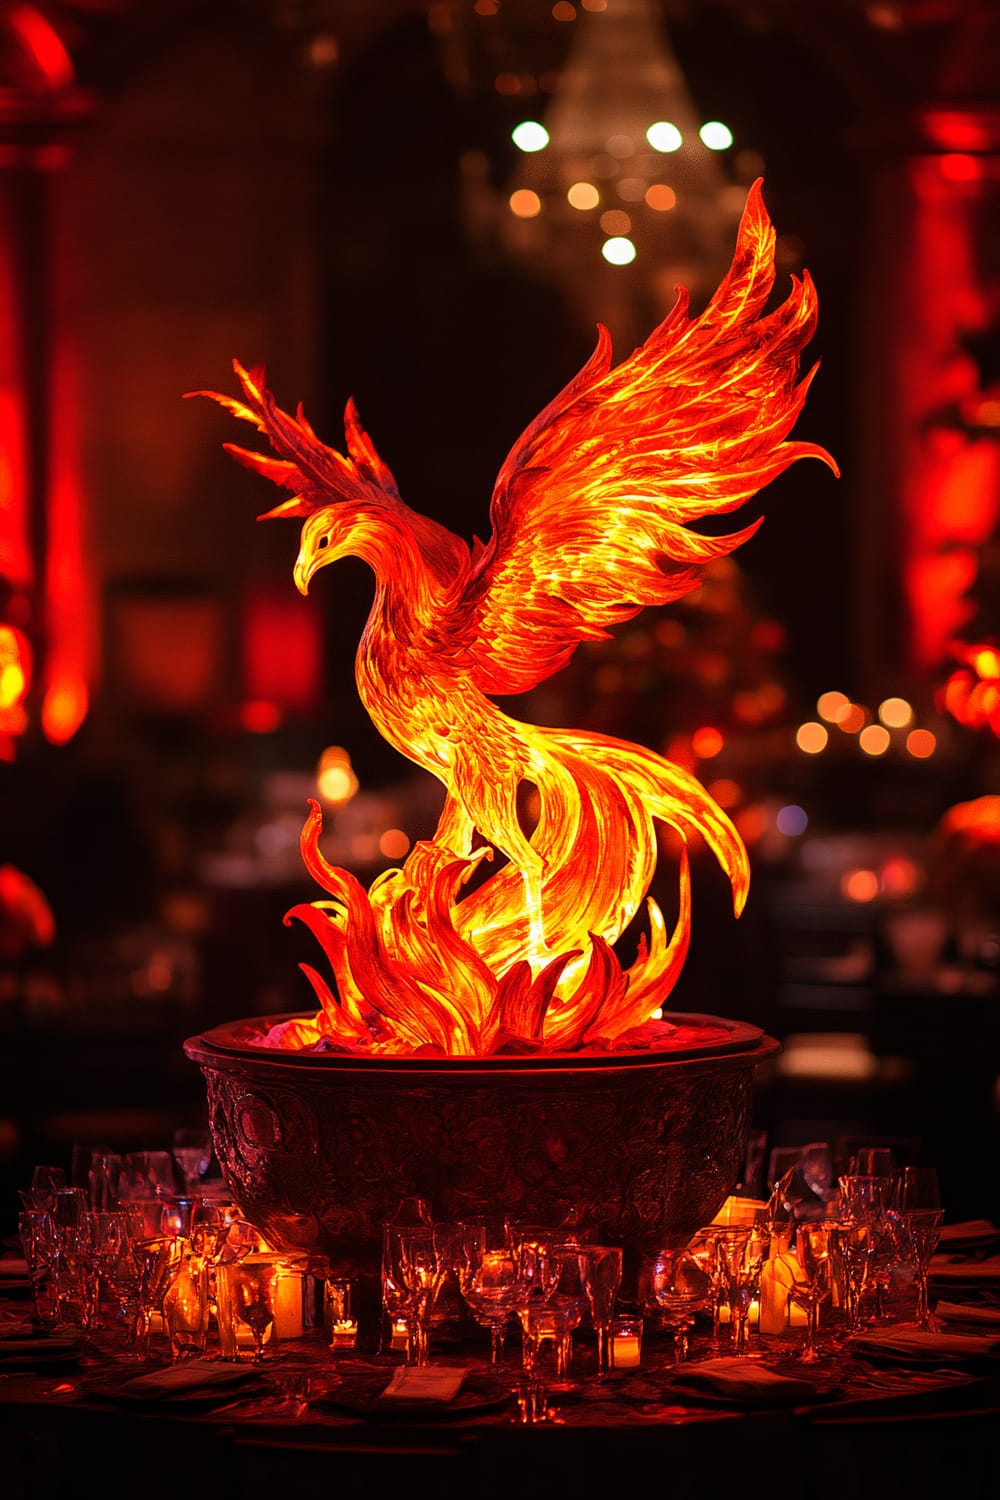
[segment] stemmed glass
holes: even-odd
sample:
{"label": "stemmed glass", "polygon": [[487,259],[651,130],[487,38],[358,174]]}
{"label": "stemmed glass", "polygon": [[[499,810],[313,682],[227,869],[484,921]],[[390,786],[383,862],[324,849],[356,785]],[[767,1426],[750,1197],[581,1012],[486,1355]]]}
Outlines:
{"label": "stemmed glass", "polygon": [[761,1273],[770,1243],[770,1233],[762,1222],[753,1226],[735,1227],[717,1236],[715,1240],[718,1274],[727,1296],[730,1313],[733,1354],[744,1357],[747,1353],[747,1327],[750,1304],[755,1296],[759,1296]]}
{"label": "stemmed glass", "polygon": [[829,1236],[829,1228],[825,1225],[802,1223],[796,1229],[794,1245],[796,1258],[805,1278],[803,1283],[797,1282],[789,1293],[791,1299],[805,1308],[807,1316],[806,1333],[800,1357],[806,1363],[816,1362],[820,1357],[816,1347],[816,1336],[820,1304],[829,1296],[831,1289],[831,1270]]}
{"label": "stemmed glass", "polygon": [[503,1228],[479,1223],[465,1225],[457,1252],[457,1271],[460,1290],[476,1321],[489,1330],[491,1343],[491,1365],[495,1370],[506,1364],[506,1332],[510,1319],[521,1298],[521,1287],[517,1262],[511,1246],[507,1243]]}
{"label": "stemmed glass", "polygon": [[383,1270],[391,1285],[400,1293],[401,1311],[412,1320],[412,1362],[420,1366],[429,1363],[429,1321],[434,1302],[448,1269],[447,1255],[442,1252],[440,1233],[436,1240],[434,1227],[427,1225],[401,1227],[390,1224],[385,1231]]}
{"label": "stemmed glass", "polygon": [[913,1210],[934,1210],[942,1208],[938,1175],[936,1168],[921,1166],[907,1166],[898,1174],[895,1186],[894,1206],[904,1213]]}
{"label": "stemmed glass", "polygon": [[127,1290],[132,1321],[128,1342],[129,1353],[135,1358],[148,1359],[152,1314],[160,1309],[165,1291],[180,1268],[182,1256],[187,1242],[176,1236],[159,1236],[135,1241],[132,1245],[132,1260],[136,1272],[134,1282]]}
{"label": "stemmed glass", "polygon": [[94,1327],[101,1327],[101,1288],[113,1286],[114,1273],[123,1256],[129,1253],[131,1216],[122,1210],[89,1210],[84,1213],[80,1228],[81,1248],[93,1270],[94,1280]]}
{"label": "stemmed glass", "polygon": [[918,1208],[901,1212],[901,1217],[905,1238],[904,1243],[909,1252],[908,1257],[912,1263],[917,1297],[916,1306],[916,1319],[921,1331],[933,1331],[936,1326],[930,1312],[928,1278],[929,1263],[938,1243],[943,1216],[943,1210],[932,1208]]}
{"label": "stemmed glass", "polygon": [[831,1224],[829,1228],[830,1249],[841,1271],[845,1295],[846,1328],[848,1332],[856,1332],[862,1325],[861,1311],[862,1297],[872,1267],[875,1239],[873,1223],[868,1218],[858,1217]]}
{"label": "stemmed glass", "polygon": [[611,1328],[615,1304],[622,1278],[622,1252],[620,1247],[597,1245],[584,1245],[577,1250],[582,1280],[587,1296],[598,1345],[598,1371],[601,1376],[613,1367],[613,1346]]}
{"label": "stemmed glass", "polygon": [[651,1263],[649,1287],[663,1323],[672,1334],[674,1363],[679,1364],[687,1360],[689,1336],[697,1312],[705,1308],[713,1297],[713,1279],[688,1249],[662,1251]]}
{"label": "stemmed glass", "polygon": [[57,1272],[59,1249],[59,1238],[51,1215],[43,1209],[26,1209],[19,1212],[18,1231],[28,1270],[34,1318],[40,1328],[53,1328],[59,1323],[59,1306]]}
{"label": "stemmed glass", "polygon": [[253,1342],[252,1363],[259,1364],[264,1362],[264,1340],[274,1320],[271,1287],[275,1272],[274,1266],[262,1258],[258,1260],[248,1255],[239,1260],[236,1271],[231,1280],[235,1320],[249,1328]]}
{"label": "stemmed glass", "polygon": [[190,1195],[207,1171],[212,1157],[212,1141],[209,1129],[179,1128],[173,1132],[172,1145],[172,1155],[182,1175],[185,1194]]}

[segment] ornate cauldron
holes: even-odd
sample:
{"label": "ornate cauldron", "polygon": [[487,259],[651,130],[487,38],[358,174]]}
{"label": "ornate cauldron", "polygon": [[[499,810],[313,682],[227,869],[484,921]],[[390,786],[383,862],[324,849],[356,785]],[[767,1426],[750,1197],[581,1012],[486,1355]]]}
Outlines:
{"label": "ornate cauldron", "polygon": [[714,1017],[670,1015],[678,1029],[671,1050],[430,1060],[305,1053],[261,1046],[258,1040],[281,1016],[231,1022],[185,1042],[185,1052],[206,1074],[213,1144],[226,1182],[241,1209],[277,1249],[306,1253],[337,1274],[378,1274],[382,1226],[409,1196],[427,1199],[435,1218],[454,1220],[503,1210],[520,1221],[586,1225],[600,1241],[623,1246],[627,1275],[634,1273],[642,1255],[685,1242],[715,1214],[743,1170],[753,1072],[779,1045],[755,1026]]}

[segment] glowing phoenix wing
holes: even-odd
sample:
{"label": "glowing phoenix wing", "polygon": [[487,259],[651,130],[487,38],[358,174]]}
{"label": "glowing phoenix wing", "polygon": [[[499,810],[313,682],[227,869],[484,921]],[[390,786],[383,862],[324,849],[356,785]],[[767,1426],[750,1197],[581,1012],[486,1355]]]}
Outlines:
{"label": "glowing phoenix wing", "polygon": [[687,292],[681,287],[671,313],[631,357],[612,369],[610,336],[602,326],[594,356],[523,433],[500,470],[491,505],[492,537],[479,556],[465,603],[475,611],[474,678],[484,693],[523,692],[566,664],[580,640],[599,638],[643,608],[676,599],[697,585],[704,564],[737,548],[757,526],[713,539],[686,529],[688,522],[737,509],[796,460],[811,455],[837,469],[828,452],[812,443],[783,441],[800,414],[815,368],[799,381],[799,357],[815,328],[817,305],[811,278],[793,279],[791,294],[773,313],[761,315],[774,284],[774,235],[757,182],[749,193],[732,266],[702,316],[689,318]]}

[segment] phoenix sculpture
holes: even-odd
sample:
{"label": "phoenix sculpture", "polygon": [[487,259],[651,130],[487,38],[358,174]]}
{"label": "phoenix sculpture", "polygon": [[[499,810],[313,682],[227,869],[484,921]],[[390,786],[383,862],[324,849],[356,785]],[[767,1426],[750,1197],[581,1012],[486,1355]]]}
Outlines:
{"label": "phoenix sculpture", "polygon": [[808,274],[794,278],[786,300],[768,307],[774,281],[774,232],[757,182],[748,193],[731,267],[703,313],[691,316],[685,288],[647,341],[616,367],[605,327],[588,362],[524,431],[501,466],[490,503],[491,536],[470,546],[438,522],[409,508],[349,402],[345,413],[346,455],[320,442],[303,414],[280,410],[259,371],[233,363],[243,397],[206,393],[267,437],[270,454],[224,445],[240,462],[293,494],[263,517],[304,518],[293,580],[303,595],[319,570],[348,555],[362,558],[374,572],[374,596],[356,658],[357,691],[374,724],[390,745],[442,782],[445,798],[435,834],[365,889],[352,874],[329,863],[321,852],[322,810],[312,801],[301,839],[305,867],[329,897],[290,910],[316,934],[334,980],[303,964],[320,1004],[315,1016],[284,1020],[267,1039],[276,1046],[386,1055],[484,1056],[498,1052],[546,1054],[638,1045],[685,963],[690,933],[690,875],[686,852],[680,857],[678,915],[670,933],[656,903],[648,899],[648,929],[630,966],[624,968],[612,947],[646,900],[657,861],[656,820],[707,844],[729,877],[738,916],[750,881],[747,852],[733,824],[692,775],[648,749],[596,732],[538,726],[506,715],[495,699],[525,692],[565,666],[581,642],[598,640],[645,608],[674,601],[698,585],[707,564],[740,546],[760,522],[722,537],[690,529],[690,523],[734,511],[799,458],[812,456],[837,469],[823,447],[788,439],[816,368],[800,378],[800,354],[815,330],[816,296]]}

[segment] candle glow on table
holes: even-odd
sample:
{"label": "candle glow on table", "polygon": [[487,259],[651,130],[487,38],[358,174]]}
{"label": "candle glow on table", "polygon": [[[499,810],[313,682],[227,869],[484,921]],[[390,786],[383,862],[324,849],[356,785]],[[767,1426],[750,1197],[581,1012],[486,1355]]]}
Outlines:
{"label": "candle glow on table", "polygon": [[289,1267],[281,1267],[276,1271],[271,1284],[271,1305],[274,1321],[274,1332],[278,1340],[297,1338],[303,1336],[303,1278],[301,1272]]}
{"label": "candle glow on table", "polygon": [[391,1349],[395,1351],[403,1352],[407,1350],[409,1342],[409,1331],[407,1323],[404,1319],[395,1319],[392,1324]]}
{"label": "candle glow on table", "polygon": [[616,1334],[614,1338],[613,1356],[615,1368],[637,1368],[640,1364],[640,1340],[638,1336],[633,1334]]}
{"label": "candle glow on table", "polygon": [[796,1258],[787,1248],[778,1248],[762,1268],[759,1310],[759,1329],[761,1333],[779,1335],[788,1332],[790,1328],[805,1328],[808,1321],[806,1309],[791,1299],[791,1292],[797,1283],[802,1283],[804,1279]]}

